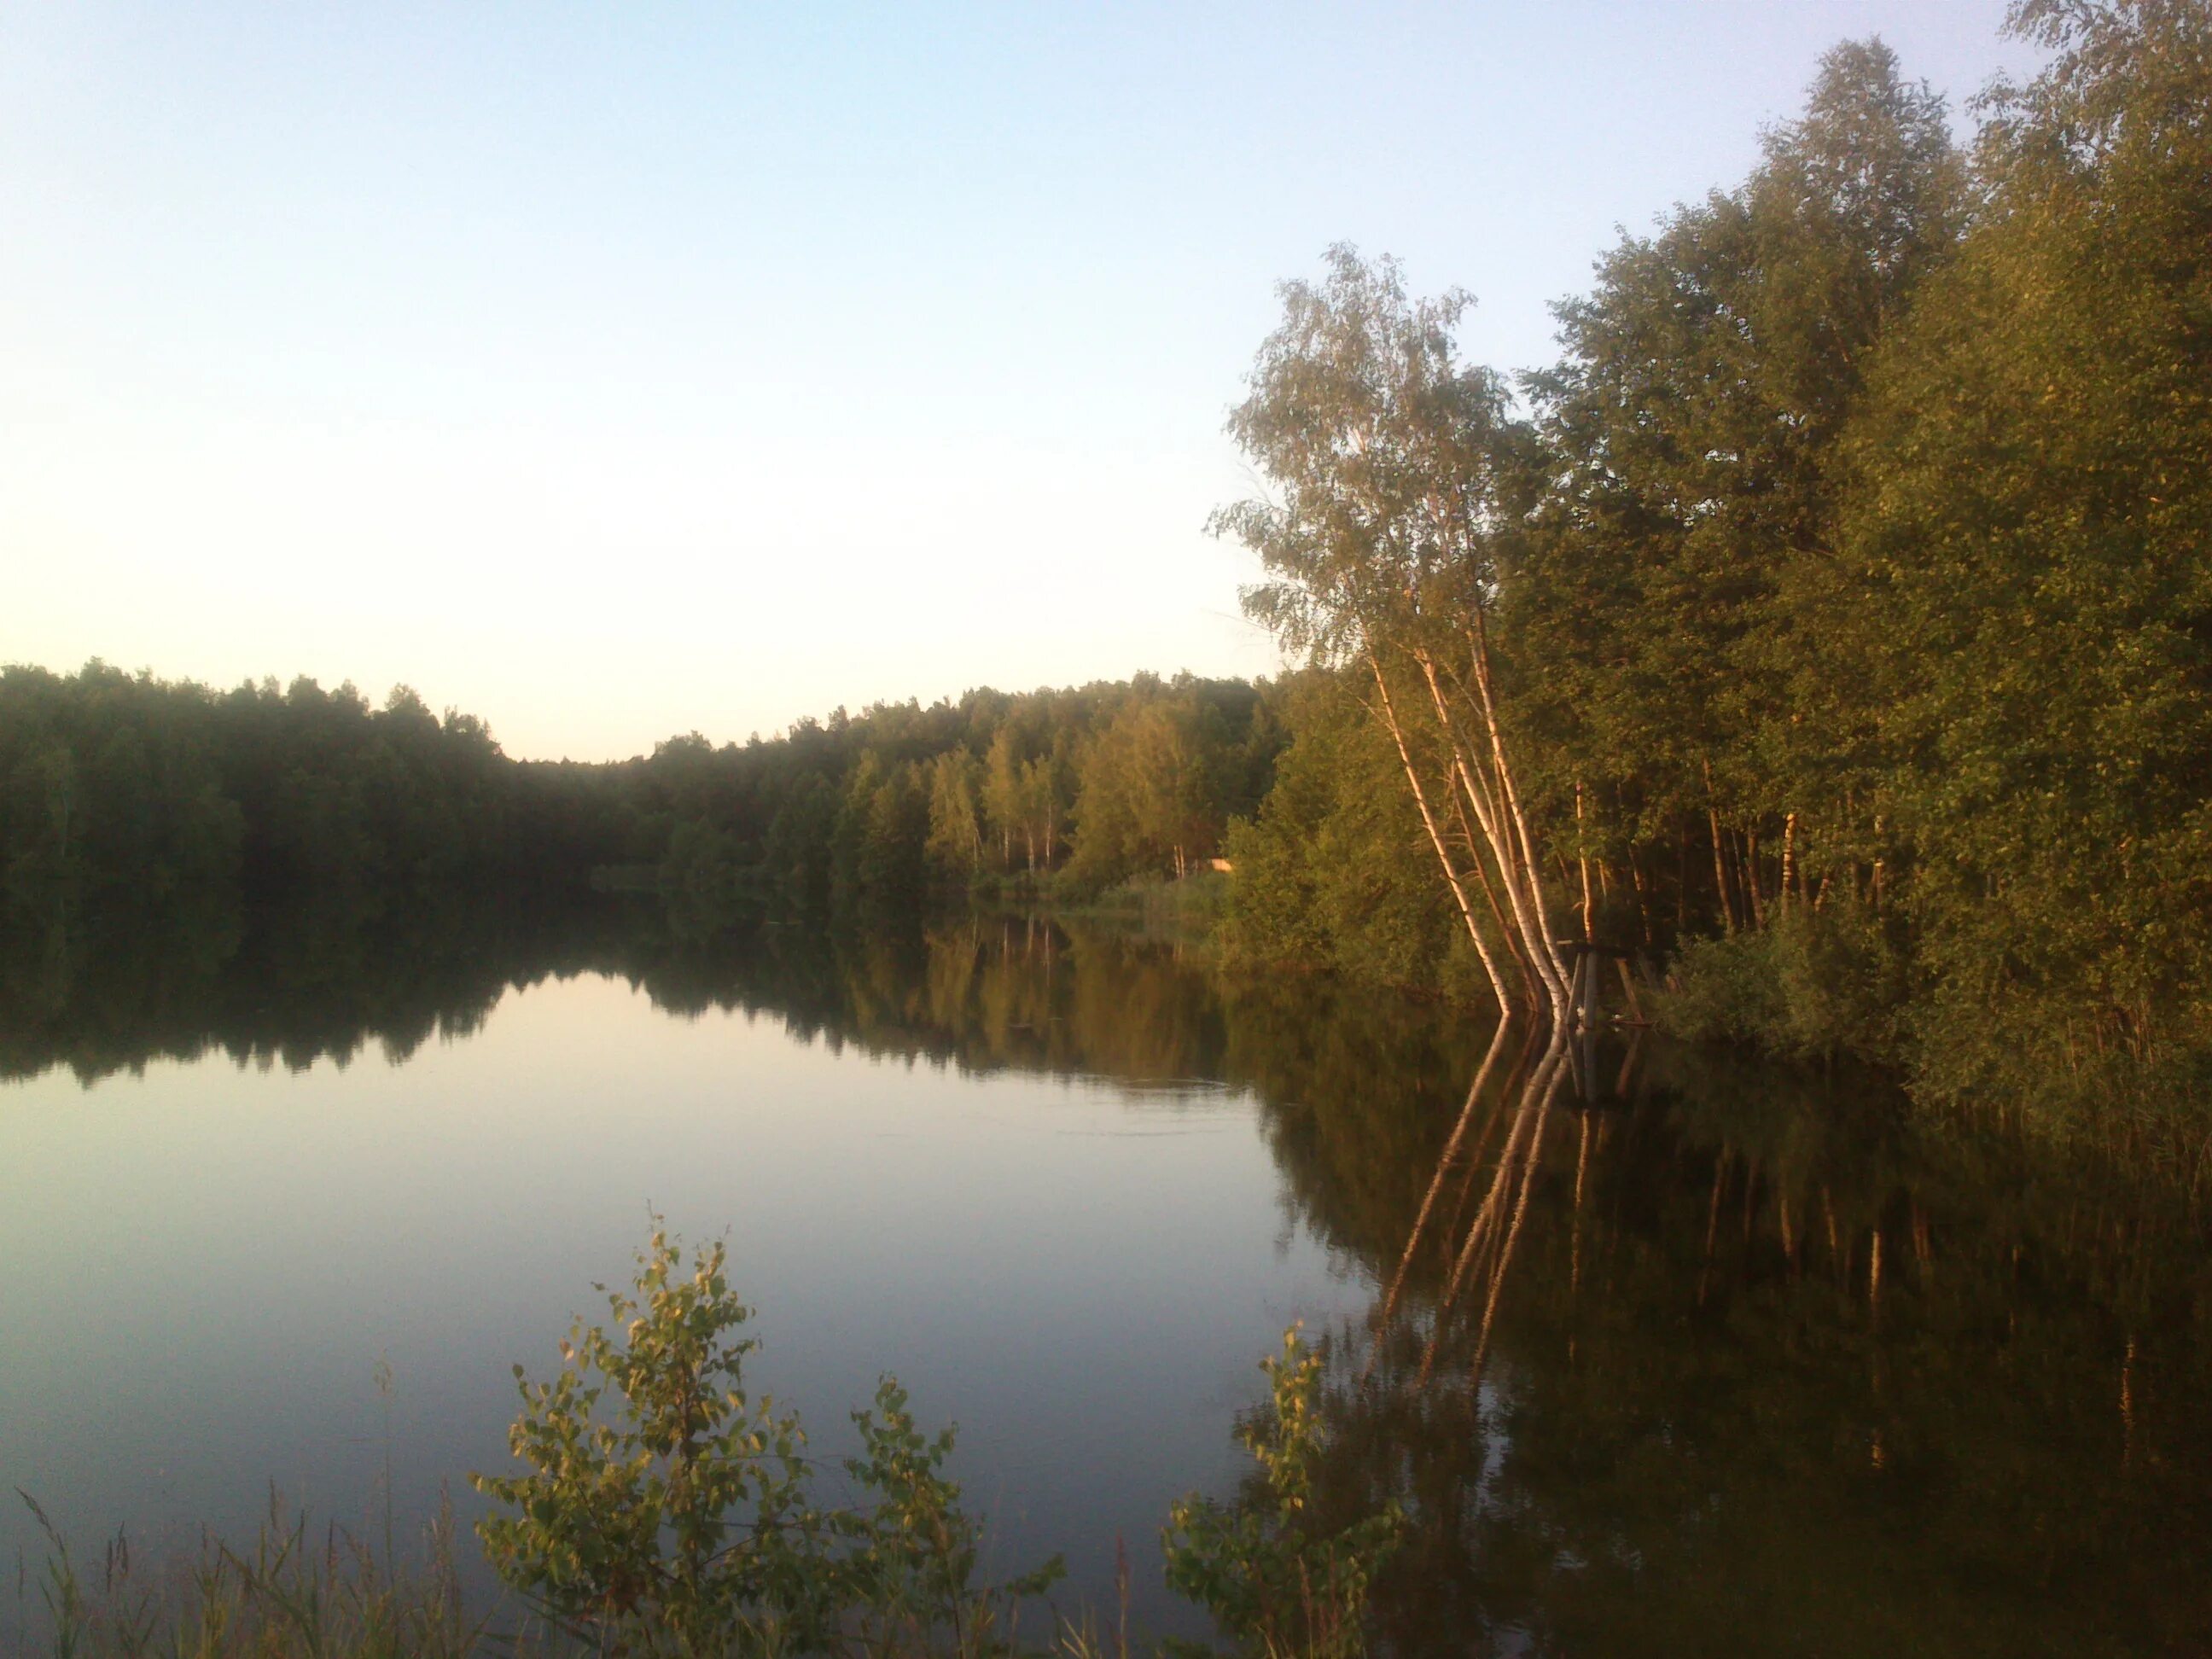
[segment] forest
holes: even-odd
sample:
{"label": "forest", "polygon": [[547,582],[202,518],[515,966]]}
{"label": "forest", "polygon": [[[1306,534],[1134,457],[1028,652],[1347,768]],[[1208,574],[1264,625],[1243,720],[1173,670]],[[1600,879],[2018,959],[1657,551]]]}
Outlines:
{"label": "forest", "polygon": [[1230,427],[1267,491],[1214,519],[1261,567],[1246,603],[1296,667],[1260,684],[1182,677],[872,707],[736,744],[687,734],[611,765],[508,760],[481,721],[398,689],[382,705],[306,680],[218,690],[104,667],[0,672],[0,881],[21,915],[93,900],[258,902],[455,885],[653,887],[695,933],[771,909],[974,901],[1063,903],[1228,863],[1219,948],[1231,963],[1297,965],[1559,1018],[1571,940],[1644,951],[1670,965],[1674,1028],[1815,1061],[1848,1054],[1896,1069],[1923,1100],[1976,1102],[2064,1129],[2155,1123],[2160,1145],[2202,1145],[2212,1030],[2212,20],[2198,0],[2026,0],[2013,18],[2045,66],[1974,100],[1970,131],[1877,40],[1833,48],[1796,118],[1765,131],[1756,169],[1602,252],[1590,290],[1558,305],[1558,362],[1516,377],[1462,359],[1453,333],[1471,298],[1413,294],[1395,261],[1334,248],[1318,280],[1290,282]]}
{"label": "forest", "polygon": [[1253,611],[1334,678],[1286,720],[1294,736],[1256,821],[1231,835],[1246,947],[1418,974],[1440,957],[1399,879],[1421,863],[1474,988],[1504,1006],[1561,1006],[1565,937],[1659,945],[1674,958],[1676,1028],[1815,1057],[1847,1049],[1903,1067],[1923,1097],[2022,1103],[2053,1123],[2190,1108],[2201,1146],[2212,925],[2212,16],[2201,3],[2028,0],[2011,26],[2048,55],[2038,76],[1982,94],[1971,143],[1955,142],[1947,106],[1876,41],[1832,49],[1796,118],[1767,131],[1754,173],[1605,252],[1592,290],[1558,307],[1561,358],[1516,382],[1457,358],[1451,335],[1466,296],[1413,297],[1395,265],[1338,249],[1319,283],[1293,283],[1231,425],[1272,489],[1217,520],[1266,564]]}
{"label": "forest", "polygon": [[477,718],[449,709],[441,717],[405,686],[374,707],[355,687],[264,682],[224,692],[90,664],[72,677],[18,665],[0,672],[0,872],[16,902],[65,893],[163,900],[186,890],[275,898],[431,890],[458,880],[574,887],[592,877],[658,887],[709,925],[726,925],[750,902],[812,908],[860,900],[900,903],[1009,885],[1030,891],[1090,892],[1145,872],[1181,876],[1216,854],[1228,821],[1255,811],[1285,737],[1267,685],[1139,675],[1128,682],[1012,695],[973,690],[957,702],[887,704],[799,722],[781,738],[714,745],[695,732],[659,743],[650,756],[610,764],[511,761]]}

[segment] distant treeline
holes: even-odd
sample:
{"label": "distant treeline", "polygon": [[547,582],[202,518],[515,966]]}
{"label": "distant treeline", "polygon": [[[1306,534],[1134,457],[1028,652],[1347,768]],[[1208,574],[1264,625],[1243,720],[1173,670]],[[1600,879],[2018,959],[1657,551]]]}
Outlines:
{"label": "distant treeline", "polygon": [[647,872],[696,921],[713,921],[748,901],[822,905],[856,897],[904,901],[1018,878],[1089,890],[1144,873],[1179,874],[1216,853],[1229,818],[1251,813],[1268,788],[1283,733],[1264,686],[1179,677],[1013,695],[982,690],[927,708],[910,702],[799,723],[783,738],[715,746],[696,733],[660,743],[650,757],[608,764],[520,763],[504,757],[480,720],[449,710],[441,718],[404,686],[375,708],[349,684],[332,692],[307,679],[217,690],[93,664],[70,677],[23,665],[0,671],[0,876],[18,899],[59,893],[325,895],[477,881],[580,885],[596,872]]}

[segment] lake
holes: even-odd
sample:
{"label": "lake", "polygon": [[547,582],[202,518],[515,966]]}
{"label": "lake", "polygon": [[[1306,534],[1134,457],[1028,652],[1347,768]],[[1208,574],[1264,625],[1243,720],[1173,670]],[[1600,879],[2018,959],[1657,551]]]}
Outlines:
{"label": "lake", "polygon": [[[1159,1585],[1158,1529],[1170,1500],[1194,1488],[1230,1498],[1249,1467],[1231,1431],[1265,1393],[1257,1364],[1297,1320],[1328,1352],[1322,1509],[1347,1518],[1395,1495],[1416,1522],[1377,1602],[1395,1652],[2083,1654],[2200,1650],[2212,1638],[2212,1273],[2200,1218],[2171,1196],[1981,1130],[1916,1119],[1877,1079],[1796,1073],[1639,1040],[1553,1052],[1455,1010],[1282,975],[1224,976],[1189,949],[1074,924],[975,919],[851,930],[791,924],[686,939],[648,906],[611,902],[165,922],[62,915],[9,934],[0,974],[0,1486],[29,1491],[87,1552],[126,1526],[136,1552],[191,1552],[201,1525],[250,1535],[274,1492],[318,1521],[380,1528],[386,1469],[397,1528],[412,1538],[447,1491],[465,1522],[481,1511],[464,1473],[503,1468],[516,1363],[548,1376],[568,1320],[626,1273],[656,1211],[689,1239],[723,1238],[764,1347],[750,1370],[835,1454],[883,1370],[900,1376],[923,1424],[958,1423],[957,1470],[1003,1572],[1061,1552],[1072,1571],[1060,1599],[1111,1606],[1117,1540],[1129,1550],[1137,1620],[1152,1631],[1204,1631]],[[35,1529],[10,1499],[0,1549],[38,1561]]]}

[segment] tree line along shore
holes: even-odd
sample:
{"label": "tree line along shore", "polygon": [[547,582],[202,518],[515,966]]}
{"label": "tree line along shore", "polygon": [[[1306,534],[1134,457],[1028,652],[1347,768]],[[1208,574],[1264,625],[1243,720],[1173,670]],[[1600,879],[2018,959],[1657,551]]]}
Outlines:
{"label": "tree line along shore", "polygon": [[1216,516],[1263,568],[1246,604],[1299,666],[1262,684],[1176,678],[875,707],[737,745],[685,735],[611,765],[512,762],[480,722],[397,690],[382,706],[305,681],[220,690],[93,665],[70,677],[19,665],[0,677],[0,878],[20,911],[106,889],[139,902],[488,881],[548,886],[643,872],[700,928],[760,908],[919,902],[933,894],[1062,899],[1230,863],[1217,933],[1229,961],[1306,965],[1547,1015],[1562,1008],[1565,942],[1585,938],[1668,958],[1676,1029],[1810,1059],[1850,1053],[1899,1069],[1923,1100],[1978,1101],[2069,1131],[2124,1126],[2182,1158],[2201,1144],[2212,1068],[2212,11],[2197,0],[2027,0],[2010,26],[2043,52],[2037,75],[1984,90],[1966,125],[1876,40],[1828,52],[1797,117],[1765,132],[1756,169],[1601,253],[1590,290],[1558,306],[1558,362],[1515,377],[1462,361],[1453,337],[1468,296],[1416,295],[1395,262],[1335,248],[1316,280],[1292,282],[1230,423],[1266,492]]}

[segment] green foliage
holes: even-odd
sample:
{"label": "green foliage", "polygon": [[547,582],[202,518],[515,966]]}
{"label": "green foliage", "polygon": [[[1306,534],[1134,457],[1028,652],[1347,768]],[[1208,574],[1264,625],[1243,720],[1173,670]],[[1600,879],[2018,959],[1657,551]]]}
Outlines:
{"label": "green foliage", "polygon": [[450,711],[441,720],[404,686],[375,710],[349,684],[331,694],[302,678],[281,693],[272,681],[219,696],[204,686],[124,674],[95,661],[70,678],[19,665],[0,672],[0,876],[17,897],[34,902],[59,892],[113,890],[146,902],[248,890],[398,888],[508,870],[529,860],[509,811],[512,768],[478,720]]}
{"label": "green foliage", "polygon": [[983,767],[981,762],[963,749],[948,750],[935,757],[929,766],[929,823],[926,849],[939,878],[951,882],[970,879],[982,869],[986,855],[982,805]]}
{"label": "green foliage", "polygon": [[1333,1533],[1317,1531],[1311,1511],[1315,1468],[1324,1449],[1324,1431],[1318,1409],[1322,1361],[1306,1349],[1296,1324],[1285,1331],[1281,1354],[1261,1362],[1273,1389],[1268,1407],[1239,1424],[1237,1437],[1259,1463],[1256,1488],[1231,1507],[1193,1494],[1174,1504],[1164,1535],[1169,1587],[1209,1609],[1221,1627],[1255,1655],[1350,1659],[1368,1650],[1364,1619],[1375,1572],[1401,1540],[1406,1520],[1395,1504]]}
{"label": "green foliage", "polygon": [[[657,1227],[630,1295],[610,1293],[609,1315],[622,1340],[579,1320],[561,1347],[564,1369],[549,1383],[532,1383],[515,1367],[525,1407],[512,1432],[510,1449],[535,1472],[520,1476],[472,1476],[476,1487],[517,1512],[479,1523],[486,1553],[504,1579],[570,1624],[612,1629],[642,1613],[655,1615],[679,1634],[696,1637],[762,1599],[776,1563],[728,1535],[727,1512],[751,1504],[759,1536],[773,1544],[799,1504],[801,1438],[796,1420],[748,1400],[740,1386],[742,1357],[756,1345],[730,1334],[750,1313],[730,1294],[719,1245],[700,1255],[689,1278],[680,1275],[678,1249]],[[602,1420],[597,1408],[608,1394],[614,1420]]]}
{"label": "green foliage", "polygon": [[[1800,672],[1832,637],[1828,619],[1797,590],[1822,570],[1838,536],[1837,446],[1861,397],[1864,361],[1955,238],[1963,182],[1939,98],[1903,80],[1894,55],[1878,42],[1843,44],[1826,55],[1802,118],[1767,134],[1761,165],[1740,188],[1674,210],[1651,237],[1629,237],[1600,263],[1595,290],[1559,306],[1564,360],[1530,379],[1555,479],[1538,507],[1524,583],[1508,592],[1519,718],[1544,740],[1555,800],[1583,784],[1589,808],[1622,854],[1638,841],[1666,852],[1694,830],[1765,831],[1771,848],[1781,813],[1826,814],[1837,855],[1854,811],[1828,728],[1808,723],[1838,688],[1834,674]],[[1716,922],[1726,917],[1731,896],[1711,891],[1695,901]]]}
{"label": "green foliage", "polygon": [[978,690],[955,702],[888,704],[794,725],[782,738],[717,746],[696,732],[662,741],[647,757],[598,765],[509,761],[475,718],[449,710],[441,719],[404,685],[376,709],[352,687],[266,682],[228,692],[120,673],[95,662],[70,678],[21,665],[0,669],[0,893],[33,907],[81,892],[124,891],[137,900],[345,894],[374,901],[421,888],[583,886],[599,870],[652,869],[684,933],[705,938],[768,906],[819,910],[838,902],[912,906],[929,890],[981,889],[1018,872],[1042,884],[1073,863],[1085,888],[1186,868],[1215,851],[1228,817],[1252,811],[1266,791],[1280,737],[1261,686],[1181,676],[1012,695]]}
{"label": "green foliage", "polygon": [[856,1490],[873,1502],[830,1507],[816,1498],[799,1419],[744,1391],[742,1364],[757,1343],[738,1334],[751,1316],[729,1287],[721,1244],[697,1250],[685,1272],[680,1248],[657,1222],[630,1290],[608,1293],[610,1328],[577,1322],[562,1346],[563,1368],[550,1382],[534,1382],[515,1367],[523,1403],[510,1443],[527,1474],[471,1476],[473,1485],[507,1509],[477,1526],[488,1557],[502,1578],[564,1629],[614,1650],[684,1655],[732,1652],[1010,1652],[1018,1604],[1057,1580],[1059,1562],[1000,1586],[975,1584],[980,1528],[959,1507],[959,1488],[942,1473],[954,1442],[950,1429],[931,1440],[919,1433],[896,1379],[884,1377],[872,1410],[854,1413],[862,1449],[842,1466]]}
{"label": "green foliage", "polygon": [[1082,831],[1070,872],[1079,880],[1096,881],[1120,873],[1168,870],[1182,877],[1196,860],[1212,855],[1222,827],[1218,763],[1226,749],[1218,716],[1194,696],[1185,696],[1126,704],[1097,740],[1085,759],[1075,811]]}
{"label": "green foliage", "polygon": [[[2106,7],[2034,3],[2018,20],[2056,58],[2033,83],[1995,95],[1978,162],[1988,201],[1955,260],[1930,286],[1873,369],[1870,406],[1851,449],[1856,483],[1834,599],[1866,697],[1852,734],[1878,761],[1882,799],[1913,859],[1909,894],[1933,995],[1920,1023],[1929,1075],[1948,1093],[2006,1076],[2008,1048],[2043,1070],[2066,1073],[2115,1050],[2156,1066],[2212,1038],[2201,991],[2212,965],[2212,494],[2203,457],[2212,447],[2212,146],[2202,112],[2212,100],[2212,24],[2201,6],[2143,3]],[[1999,1044],[1987,1049],[1969,1034],[1995,1024]]]}
{"label": "green foliage", "polygon": [[2202,458],[2212,447],[2212,154],[2202,112],[2212,100],[2212,23],[2201,3],[2030,0],[2011,22],[2050,56],[2041,74],[1987,95],[1972,155],[1954,152],[1936,101],[1871,42],[1831,52],[1800,119],[1770,134],[1759,170],[1607,258],[1595,292],[1562,308],[1567,360],[1532,381],[1556,464],[1510,623],[1521,720],[1540,738],[1553,801],[1587,794],[1598,855],[1649,890],[1669,874],[1674,926],[1732,936],[1686,949],[1677,1019],[1802,1054],[1841,1048],[1905,1062],[1923,1096],[2050,1103],[2183,1091],[2212,1051],[2212,500]]}
{"label": "green foliage", "polygon": [[845,1547],[830,1579],[843,1589],[842,1645],[856,1653],[950,1651],[963,1656],[1017,1652],[1018,1609],[1024,1601],[1043,1595],[1065,1575],[1060,1557],[996,1586],[977,1586],[981,1529],[959,1506],[960,1488],[942,1473],[955,1441],[950,1427],[930,1438],[919,1432],[907,1407],[908,1397],[893,1378],[884,1379],[872,1409],[852,1413],[863,1449],[842,1466],[860,1490],[876,1498],[872,1510],[832,1516],[832,1529]]}
{"label": "green foliage", "polygon": [[1690,1042],[1744,1042],[1795,1060],[1830,1060],[1845,1053],[1875,1060],[1895,1060],[1901,1054],[1901,1018],[1908,992],[1904,957],[1880,918],[1865,907],[1847,901],[1830,909],[1787,908],[1764,930],[1687,941],[1674,962],[1674,988],[1660,1000],[1656,1015],[1665,1030]]}
{"label": "green foliage", "polygon": [[1457,927],[1389,740],[1343,679],[1316,672],[1286,683],[1280,703],[1291,741],[1277,763],[1275,786],[1253,818],[1231,823],[1224,850],[1236,872],[1222,940],[1230,961],[1255,966],[1325,968],[1370,982],[1470,994],[1480,985],[1479,969]]}

